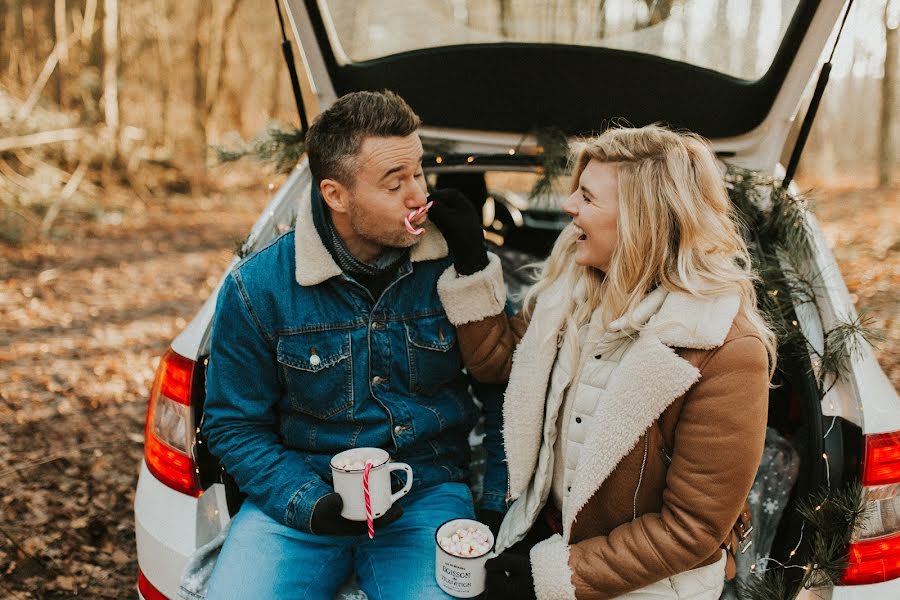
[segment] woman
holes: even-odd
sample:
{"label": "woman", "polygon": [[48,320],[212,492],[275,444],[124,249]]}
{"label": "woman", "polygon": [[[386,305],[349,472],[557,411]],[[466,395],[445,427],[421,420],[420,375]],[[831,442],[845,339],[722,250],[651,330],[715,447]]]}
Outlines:
{"label": "woman", "polygon": [[[725,186],[711,150],[699,137],[652,126],[611,130],[584,143],[574,164],[573,191],[562,207],[573,221],[560,235],[538,281],[525,298],[526,311],[516,317],[452,314],[467,368],[476,379],[487,382],[509,381],[504,404],[504,438],[508,462],[511,506],[498,534],[499,557],[488,562],[488,598],[560,599],[718,598],[733,558],[723,548],[736,549],[732,532],[756,473],[764,442],[769,378],[775,361],[774,337],[757,311],[748,251],[737,230]],[[474,307],[502,294],[502,273],[494,257],[486,269],[465,277],[450,274],[438,285],[443,296],[465,295]]]}

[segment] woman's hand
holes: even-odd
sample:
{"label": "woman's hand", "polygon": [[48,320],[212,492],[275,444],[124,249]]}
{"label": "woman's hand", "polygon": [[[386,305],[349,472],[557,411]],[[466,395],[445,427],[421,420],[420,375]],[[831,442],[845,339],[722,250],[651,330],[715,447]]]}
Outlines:
{"label": "woman's hand", "polygon": [[453,259],[456,270],[459,275],[470,275],[483,269],[488,265],[488,259],[484,244],[484,238],[480,216],[470,201],[460,191],[453,189],[440,189],[430,192],[429,197],[434,203],[428,213],[429,218],[444,236]]}
{"label": "woman's hand", "polygon": [[485,562],[486,576],[486,596],[488,600],[536,600],[532,571],[529,557],[516,554],[507,551]]}

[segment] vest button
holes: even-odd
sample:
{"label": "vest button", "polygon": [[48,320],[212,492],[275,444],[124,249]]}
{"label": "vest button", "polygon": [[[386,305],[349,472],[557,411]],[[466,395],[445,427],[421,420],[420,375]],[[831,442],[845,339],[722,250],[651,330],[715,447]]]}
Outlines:
{"label": "vest button", "polygon": [[580,424],[582,421],[581,417],[576,417],[575,421]]}

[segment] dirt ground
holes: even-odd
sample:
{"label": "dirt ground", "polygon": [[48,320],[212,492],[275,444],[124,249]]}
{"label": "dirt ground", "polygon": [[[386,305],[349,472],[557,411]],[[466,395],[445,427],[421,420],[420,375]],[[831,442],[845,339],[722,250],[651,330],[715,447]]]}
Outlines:
{"label": "dirt ground", "polygon": [[132,508],[141,453],[147,395],[159,357],[211,292],[229,262],[236,239],[243,239],[267,200],[265,192],[199,199],[179,195],[128,214],[104,213],[91,223],[64,223],[63,240],[15,248],[0,246],[0,435],[0,598],[132,598],[137,573]]}
{"label": "dirt ground", "polygon": [[[0,245],[0,471],[0,596],[7,598],[132,598],[137,573],[132,510],[135,483],[142,452],[144,414],[148,390],[160,355],[209,294],[228,263],[236,240],[243,238],[267,199],[266,192],[244,192],[201,198],[178,196],[142,204],[126,213],[98,211],[94,221],[64,223],[57,241],[14,247]],[[900,386],[900,328],[897,324],[900,257],[898,194],[835,189],[822,193],[814,205],[859,308],[868,309],[887,336],[878,357],[895,386]]]}

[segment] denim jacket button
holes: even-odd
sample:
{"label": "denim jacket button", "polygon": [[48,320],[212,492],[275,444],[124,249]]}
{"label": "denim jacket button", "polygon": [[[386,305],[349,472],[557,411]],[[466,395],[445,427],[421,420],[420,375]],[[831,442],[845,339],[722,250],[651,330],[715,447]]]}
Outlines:
{"label": "denim jacket button", "polygon": [[404,426],[400,425],[395,425],[394,430],[395,434],[399,434],[408,429]]}
{"label": "denim jacket button", "polygon": [[374,376],[371,381],[373,385],[377,385],[381,384],[384,380],[381,376]]}
{"label": "denim jacket button", "polygon": [[316,354],[312,354],[309,359],[310,364],[313,366],[318,366],[321,362],[321,361],[320,357]]}

